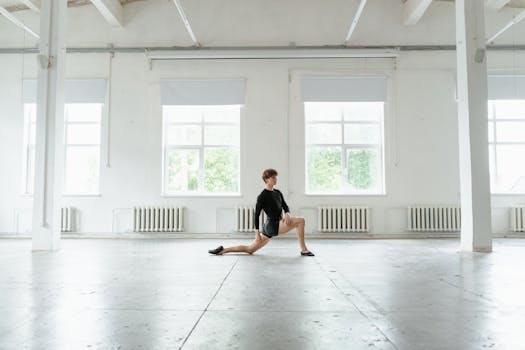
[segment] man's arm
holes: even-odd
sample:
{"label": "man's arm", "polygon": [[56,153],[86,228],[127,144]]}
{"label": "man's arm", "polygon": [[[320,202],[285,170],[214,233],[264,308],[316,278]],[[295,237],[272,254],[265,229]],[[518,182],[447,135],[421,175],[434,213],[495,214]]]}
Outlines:
{"label": "man's arm", "polygon": [[257,198],[257,199],[254,216],[255,236],[255,240],[260,239],[260,233],[259,229],[260,215],[262,210],[263,204],[262,194],[260,194]]}
{"label": "man's arm", "polygon": [[291,225],[292,221],[291,216],[289,212],[289,208],[281,192],[279,191],[282,201],[282,206],[285,213],[283,218],[284,222],[288,225]]}

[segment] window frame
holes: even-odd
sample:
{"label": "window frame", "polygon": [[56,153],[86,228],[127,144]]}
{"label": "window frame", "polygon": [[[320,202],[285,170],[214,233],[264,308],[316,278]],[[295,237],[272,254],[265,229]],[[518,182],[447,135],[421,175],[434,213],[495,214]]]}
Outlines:
{"label": "window frame", "polygon": [[[489,159],[492,154],[493,158],[492,164],[489,160],[490,173],[491,193],[493,195],[521,195],[525,194],[525,191],[515,192],[509,191],[505,191],[493,189],[496,185],[496,180],[500,171],[498,164],[498,146],[514,146],[518,145],[525,146],[525,137],[523,141],[499,141],[497,136],[498,124],[500,125],[507,122],[521,122],[525,124],[525,112],[523,117],[519,118],[497,118],[496,113],[496,108],[495,103],[499,101],[518,100],[525,101],[525,98],[521,99],[512,98],[506,99],[501,98],[495,99],[488,98],[487,115],[487,123],[490,127],[490,123],[492,123],[492,132],[488,139],[489,155]],[[488,127],[489,132],[490,134],[490,128]]]}
{"label": "window frame", "polygon": [[[34,130],[36,131],[37,113],[36,108],[37,108],[36,103],[28,102],[24,102],[22,107],[24,116],[23,137],[23,156],[22,169],[21,196],[33,196],[34,194],[35,165],[36,135],[31,135],[34,124]],[[32,110],[29,112],[27,109],[30,105]],[[34,165],[33,166],[32,170],[30,164]],[[30,142],[33,137],[33,143]]]}
{"label": "window frame", "polygon": [[[240,104],[222,105],[193,105],[196,107],[213,107],[236,106],[238,109],[238,122],[206,122],[204,113],[201,116],[200,121],[186,121],[180,122],[168,121],[164,111],[164,107],[177,106],[182,106],[187,107],[190,105],[161,105],[162,125],[162,166],[161,197],[236,197],[241,196],[242,146],[242,117],[244,105]],[[234,192],[205,192],[205,150],[214,148],[225,148],[236,149],[238,156],[237,164],[238,170],[238,189]],[[167,165],[169,152],[175,150],[197,150],[199,163],[198,170],[199,171],[198,178],[197,191],[168,191],[169,169]],[[200,126],[200,145],[167,145],[167,135],[168,125],[187,126]],[[205,137],[205,128],[208,126],[233,126],[238,127],[239,132],[237,136],[238,141],[237,145],[211,144],[206,144]]]}
{"label": "window frame", "polygon": [[[104,119],[105,113],[105,103],[76,103],[64,103],[63,144],[63,154],[62,152],[63,167],[62,196],[87,196],[85,197],[94,196],[101,196],[101,189],[100,191],[101,184],[102,153]],[[96,190],[92,192],[67,191],[66,181],[67,183],[67,161],[68,149],[72,148],[93,148],[98,149],[97,186]],[[68,139],[68,125],[99,125],[99,140],[98,144],[81,144],[79,143],[69,144]],[[67,109],[68,105],[73,105],[76,104],[95,104],[100,105],[100,117],[99,121],[69,121]]]}
{"label": "window frame", "polygon": [[[382,103],[382,113],[377,121],[356,120],[358,121],[345,120],[344,113],[341,113],[339,120],[321,121],[307,121],[306,112],[306,104],[313,101],[303,101],[304,129],[305,130],[304,143],[305,150],[304,155],[304,194],[316,196],[321,195],[338,196],[336,195],[355,196],[375,196],[386,195],[385,182],[385,129],[386,101],[356,101],[334,102],[335,103],[362,103],[371,102]],[[315,191],[309,189],[308,172],[308,150],[313,147],[338,147],[341,151],[341,187],[337,190],[332,192],[328,191]],[[378,183],[378,191],[360,190],[351,190],[348,185],[347,181],[348,173],[348,159],[347,155],[349,150],[358,150],[360,149],[364,150],[368,149],[377,151],[379,168],[377,169]],[[307,140],[307,131],[308,126],[317,124],[331,124],[340,125],[341,138],[341,142],[329,144],[323,143],[312,143]],[[371,143],[345,143],[345,125],[377,125],[379,133],[377,144]],[[322,101],[328,103],[332,101]]]}

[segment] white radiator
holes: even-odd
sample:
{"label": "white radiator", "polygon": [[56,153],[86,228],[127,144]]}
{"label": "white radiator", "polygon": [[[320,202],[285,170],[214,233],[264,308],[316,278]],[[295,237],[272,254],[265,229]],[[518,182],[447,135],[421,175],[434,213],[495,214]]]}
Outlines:
{"label": "white radiator", "polygon": [[452,205],[439,206],[425,205],[408,206],[408,231],[461,231],[461,212],[460,207]]}
{"label": "white radiator", "polygon": [[67,206],[69,207],[61,207],[61,222],[60,226],[61,232],[72,232],[74,224],[73,225],[74,213],[75,209],[72,207]]}
{"label": "white radiator", "polygon": [[369,232],[369,215],[370,211],[368,207],[360,206],[323,206],[318,208],[318,214],[319,232]]}
{"label": "white radiator", "polygon": [[183,207],[135,207],[133,210],[133,232],[179,232],[183,231]]}
{"label": "white radiator", "polygon": [[515,207],[511,207],[511,227],[512,231],[517,232],[525,232],[525,206],[517,206]]}
{"label": "white radiator", "polygon": [[[235,231],[240,232],[251,232],[255,231],[254,217],[255,213],[255,207],[247,206],[240,206],[235,208],[235,216],[236,222]],[[259,226],[261,228],[263,223],[266,219],[266,214],[261,210]]]}

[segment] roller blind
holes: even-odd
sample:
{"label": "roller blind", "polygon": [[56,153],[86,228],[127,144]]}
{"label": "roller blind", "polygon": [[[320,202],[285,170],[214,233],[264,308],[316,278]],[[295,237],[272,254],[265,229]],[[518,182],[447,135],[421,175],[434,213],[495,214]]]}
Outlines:
{"label": "roller blind", "polygon": [[[106,80],[102,79],[69,79],[65,81],[65,103],[105,103],[106,89]],[[23,82],[23,99],[24,103],[37,103],[37,79],[25,79]]]}
{"label": "roller blind", "polygon": [[518,99],[525,99],[525,75],[488,75],[488,99],[493,100]]}
{"label": "roller blind", "polygon": [[245,88],[245,79],[176,79],[172,80],[161,80],[160,84],[161,92],[161,105],[239,105],[244,104]]}
{"label": "roller blind", "polygon": [[303,101],[308,102],[334,102],[357,101],[385,101],[387,92],[387,76],[357,76],[351,77],[347,76],[343,77],[313,76],[305,76],[301,78],[301,92]]}

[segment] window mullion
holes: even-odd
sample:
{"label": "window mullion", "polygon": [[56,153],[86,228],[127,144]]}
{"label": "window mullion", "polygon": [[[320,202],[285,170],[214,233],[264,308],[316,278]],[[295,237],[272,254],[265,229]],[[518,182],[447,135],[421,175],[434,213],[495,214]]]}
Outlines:
{"label": "window mullion", "polygon": [[205,185],[204,187],[205,179],[205,170],[204,161],[206,140],[205,139],[205,133],[204,131],[206,124],[204,120],[204,116],[201,116],[201,146],[199,152],[199,184],[198,189],[199,187],[199,192],[205,192]]}
{"label": "window mullion", "polygon": [[347,162],[346,149],[345,130],[344,111],[342,111],[340,118],[339,124],[341,125],[341,143],[339,146],[341,149],[341,183],[343,187],[346,187],[347,183],[346,179],[348,178],[348,166]]}
{"label": "window mullion", "polygon": [[497,121],[495,104],[492,104],[493,127],[493,141],[494,139],[493,147],[494,175],[497,179],[499,173],[498,166],[497,146],[498,142],[497,135]]}

